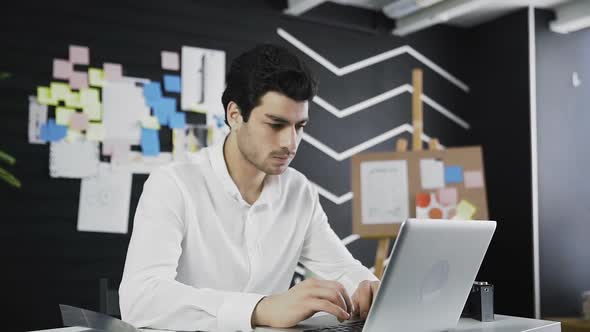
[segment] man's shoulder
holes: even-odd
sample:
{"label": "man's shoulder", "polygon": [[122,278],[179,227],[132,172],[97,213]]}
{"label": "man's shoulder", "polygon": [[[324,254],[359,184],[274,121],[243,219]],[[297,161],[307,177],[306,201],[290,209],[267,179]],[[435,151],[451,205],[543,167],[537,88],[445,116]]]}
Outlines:
{"label": "man's shoulder", "polygon": [[197,177],[205,175],[211,167],[206,149],[203,149],[194,153],[187,153],[185,158],[181,160],[176,160],[170,163],[164,165],[159,168],[159,171],[166,173],[182,181],[188,177],[194,179]]}

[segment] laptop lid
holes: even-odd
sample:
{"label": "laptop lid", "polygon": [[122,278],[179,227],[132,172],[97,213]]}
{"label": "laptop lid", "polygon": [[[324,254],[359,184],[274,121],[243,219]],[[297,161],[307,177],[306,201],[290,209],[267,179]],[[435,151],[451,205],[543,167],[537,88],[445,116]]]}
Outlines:
{"label": "laptop lid", "polygon": [[454,328],[457,324],[470,290],[484,257],[496,227],[496,221],[469,221],[447,220],[408,219],[402,226],[391,253],[389,263],[385,271],[381,286],[367,318],[363,331],[388,331],[439,332]]}

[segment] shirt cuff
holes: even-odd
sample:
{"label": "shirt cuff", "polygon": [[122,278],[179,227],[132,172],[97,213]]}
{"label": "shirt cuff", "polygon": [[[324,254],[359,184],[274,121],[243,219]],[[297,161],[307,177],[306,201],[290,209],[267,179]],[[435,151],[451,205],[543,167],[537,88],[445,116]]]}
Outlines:
{"label": "shirt cuff", "polygon": [[249,331],[253,330],[251,323],[252,315],[255,308],[258,303],[265,295],[249,293],[237,293],[226,297],[223,303],[220,307],[217,314],[217,323],[219,331]]}

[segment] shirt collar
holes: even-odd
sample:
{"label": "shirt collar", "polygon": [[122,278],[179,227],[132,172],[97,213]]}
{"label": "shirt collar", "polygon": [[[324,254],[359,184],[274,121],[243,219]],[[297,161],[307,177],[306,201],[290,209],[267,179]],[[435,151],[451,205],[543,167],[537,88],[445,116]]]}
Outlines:
{"label": "shirt collar", "polygon": [[[207,149],[213,170],[216,176],[219,180],[225,191],[229,193],[236,200],[241,201],[247,204],[243,199],[237,186],[229,173],[224,156],[224,146],[228,135],[224,139]],[[262,193],[254,205],[270,205],[275,201],[280,198],[282,192],[280,175],[267,175],[265,178]]]}

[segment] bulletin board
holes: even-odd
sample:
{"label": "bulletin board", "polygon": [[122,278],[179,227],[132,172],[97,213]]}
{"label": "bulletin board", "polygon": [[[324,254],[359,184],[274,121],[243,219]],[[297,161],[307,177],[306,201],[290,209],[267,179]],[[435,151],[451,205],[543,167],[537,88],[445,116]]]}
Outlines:
{"label": "bulletin board", "polygon": [[366,238],[396,236],[403,221],[408,218],[488,220],[488,211],[484,171],[481,146],[418,151],[368,153],[358,154],[352,157],[353,222],[353,233]]}

